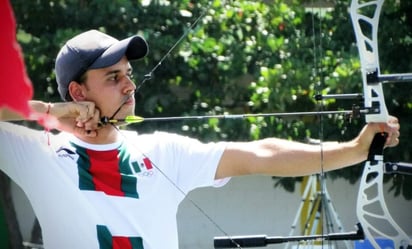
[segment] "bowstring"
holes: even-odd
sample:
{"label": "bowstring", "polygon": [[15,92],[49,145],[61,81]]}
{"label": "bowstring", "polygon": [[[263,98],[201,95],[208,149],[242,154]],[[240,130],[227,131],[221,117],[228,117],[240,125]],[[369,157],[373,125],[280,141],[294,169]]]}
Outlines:
{"label": "bowstring", "polygon": [[[322,93],[323,88],[325,85],[325,79],[322,68],[322,61],[324,57],[323,30],[323,19],[325,14],[323,9],[319,6],[317,11],[318,17],[318,26],[316,31],[315,10],[314,0],[312,0],[313,7],[312,12],[312,29],[313,37],[314,63],[315,67],[314,71],[315,85],[315,89],[317,89],[317,95],[321,97],[318,98],[319,126],[318,134],[319,138],[320,154],[320,173],[318,174],[319,180],[321,207],[321,218],[322,223],[320,227],[320,232],[322,235],[331,233],[333,226],[328,205],[329,201],[327,195],[327,185],[326,180],[327,176],[324,167],[324,127],[325,117],[321,114],[325,109],[325,105]],[[325,240],[321,240],[321,248],[323,249],[325,244]],[[326,243],[329,248],[333,242],[329,240]],[[337,241],[335,243],[338,248]]]}
{"label": "bowstring", "polygon": [[[241,249],[242,247],[212,218],[206,211],[202,209],[198,203],[188,196],[186,192],[177,185],[157,164],[149,157],[137,146],[132,142],[133,147],[144,157],[148,159],[153,166],[177,191],[209,221],[216,229],[224,235],[227,236],[236,247]],[[210,10],[213,3],[211,0],[206,8],[202,8],[201,14],[193,21],[185,31],[153,68],[146,74],[141,82],[131,94],[135,94],[144,86],[147,81],[151,80],[154,73],[162,64],[166,59],[176,48],[188,35],[196,26]],[[114,113],[111,118],[113,119],[130,97],[130,95],[127,95],[119,107]],[[117,131],[121,135],[123,139],[127,140],[127,138],[114,123],[110,123]]]}
{"label": "bowstring", "polygon": [[[145,74],[142,80],[136,87],[132,94],[137,94],[138,92],[147,81],[151,80],[155,72],[162,64],[166,59],[176,48],[188,35],[191,31],[193,31],[196,26],[198,23],[206,14],[209,10],[211,5],[210,3],[204,10],[203,8],[201,14],[196,18],[194,22],[192,22],[182,35],[179,38],[169,49],[158,62],[149,72],[150,73]],[[122,102],[113,114],[108,119],[108,120],[113,119],[130,97],[130,95],[126,96]]]}
{"label": "bowstring", "polygon": [[[322,96],[322,87],[324,84],[324,79],[318,64],[323,55],[322,32],[322,23],[321,10],[319,7],[319,25],[318,29],[319,35],[319,44],[317,44],[316,37],[315,16],[314,1],[312,0],[312,31],[313,55],[313,60],[314,66],[313,73],[313,77],[315,81],[315,87],[319,96]],[[322,112],[324,109],[324,103],[322,97],[318,101],[319,132],[320,160],[320,186],[321,204],[322,208],[321,217],[322,221],[329,219],[325,213],[326,202],[325,197],[326,190],[324,166],[324,150],[323,146],[324,134],[324,124]],[[169,49],[154,67],[148,73],[144,75],[143,80],[136,87],[136,88],[132,94],[136,94],[144,86],[147,81],[151,80],[155,72],[176,48],[189,34],[204,17],[210,9],[213,2],[210,2],[206,8],[203,8],[201,14],[193,21],[179,38]],[[219,224],[191,198],[163,171],[141,150],[133,143],[133,145],[139,152],[143,156],[148,159],[156,170],[186,199],[212,224],[223,234],[228,237],[237,248],[242,248],[235,240],[231,238]],[[119,112],[130,96],[128,95],[111,117],[111,120]],[[111,124],[125,140],[127,138],[119,129],[115,124],[111,123]],[[321,234],[324,235],[324,226],[322,223],[321,228]],[[324,247],[324,241],[321,239],[321,246]],[[319,59],[318,56],[318,49],[319,51]]]}
{"label": "bowstring", "polygon": [[[172,179],[145,153],[134,143],[131,143],[131,144],[135,150],[136,149],[143,157],[148,159],[153,167],[173,186],[183,197],[185,199],[201,213],[210,223],[214,225],[216,229],[224,235],[227,236],[236,247],[242,249],[242,247],[233,239],[231,237],[209,214],[204,210],[201,207],[197,202],[193,199]],[[119,127],[113,124],[111,124],[117,131],[121,136],[124,141],[127,141],[128,139],[125,134],[120,131]]]}
{"label": "bowstring", "polygon": [[[312,21],[312,32],[313,54],[313,61],[314,65],[313,74],[315,87],[318,96],[321,96],[318,100],[318,110],[319,128],[318,132],[320,151],[320,172],[317,178],[319,178],[320,194],[321,215],[320,220],[321,218],[322,223],[320,227],[320,232],[323,236],[325,234],[324,227],[324,223],[327,222],[326,211],[325,209],[327,204],[325,198],[326,189],[324,165],[324,122],[323,115],[321,115],[324,109],[324,102],[322,97],[322,93],[322,89],[324,85],[324,78],[322,74],[321,66],[323,55],[322,30],[322,11],[320,7],[318,8],[318,12],[315,11],[315,7],[314,0],[312,0],[312,13],[311,17]],[[315,17],[315,13],[318,13],[318,24],[319,26],[317,31],[315,26],[316,22]],[[324,240],[321,240],[321,248],[324,249]],[[318,43],[317,40],[317,32],[318,30]]]}
{"label": "bowstring", "polygon": [[151,80],[155,72],[162,64],[166,59],[176,48],[189,34],[192,30],[193,31],[196,26],[204,17],[209,11],[211,7],[212,3],[209,3],[208,7],[202,9],[201,13],[188,27],[185,31],[179,38],[169,49],[166,53],[158,62],[149,72],[149,73],[145,74],[143,79],[140,84],[136,87],[135,93],[137,93],[141,88],[147,81]]}

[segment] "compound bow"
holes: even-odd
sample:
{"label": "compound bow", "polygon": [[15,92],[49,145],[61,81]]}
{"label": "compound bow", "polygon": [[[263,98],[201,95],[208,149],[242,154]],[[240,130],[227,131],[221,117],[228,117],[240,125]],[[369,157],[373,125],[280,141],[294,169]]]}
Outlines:
{"label": "compound bow", "polygon": [[[254,246],[265,246],[269,244],[316,239],[334,240],[359,239],[367,238],[375,249],[384,248],[378,242],[379,237],[391,240],[393,249],[401,249],[412,248],[412,241],[391,216],[384,199],[383,188],[383,175],[391,163],[385,165],[383,158],[383,150],[386,137],[386,133],[376,135],[372,143],[362,176],[357,201],[357,215],[360,225],[357,233],[315,235],[311,236],[273,237],[268,237],[264,235],[231,237],[229,241],[226,237],[215,238],[215,244],[220,248],[229,247],[235,241],[245,247]],[[381,11],[384,0],[352,0],[350,13],[355,34],[360,58],[363,86],[364,110],[366,122],[387,123],[389,116],[385,102],[382,83],[412,81],[412,74],[381,74],[380,69],[378,47],[378,28]],[[405,172],[410,172],[411,166],[405,164]]]}
{"label": "compound bow", "polygon": [[[385,202],[383,192],[383,175],[385,171],[385,165],[383,161],[383,149],[386,138],[384,133],[376,135],[372,143],[368,158],[366,162],[361,180],[357,204],[357,216],[360,222],[357,232],[353,232],[342,234],[328,234],[308,236],[282,237],[268,237],[264,235],[252,236],[231,236],[215,238],[215,248],[263,246],[273,243],[282,243],[292,241],[312,240],[316,239],[335,240],[359,240],[365,238],[369,240],[375,249],[382,248],[377,241],[377,237],[382,237],[393,241],[393,249],[400,249],[412,248],[412,241],[391,216]],[[364,109],[362,111],[365,115],[366,123],[372,122],[387,123],[389,116],[385,102],[382,84],[393,82],[412,81],[412,74],[380,74],[378,47],[378,27],[380,15],[384,0],[352,0],[350,13],[358,47],[360,57],[363,86]],[[242,118],[250,116],[282,116],[295,115],[299,113],[267,113],[269,114],[223,115],[184,117],[147,118],[131,116],[123,120],[116,120],[106,117],[102,120],[102,124],[129,123],[137,123],[145,121],[156,121],[182,119],[227,118]],[[144,81],[149,79],[154,70],[161,64],[159,63],[147,76]],[[193,25],[197,24],[199,17]],[[216,226],[217,224],[208,217]],[[409,172],[411,166],[407,166]],[[186,33],[181,37],[186,37]],[[305,113],[311,115],[315,113]]]}
{"label": "compound bow", "polygon": [[[363,84],[364,103],[365,107],[368,111],[365,115],[366,122],[387,122],[389,117],[385,102],[382,83],[391,82],[410,81],[412,78],[412,74],[382,75],[380,69],[378,47],[378,28],[380,15],[384,0],[363,1],[359,0],[352,0],[350,12],[356,38],[360,58]],[[365,164],[361,180],[357,201],[357,216],[364,231],[366,237],[376,249],[382,248],[377,241],[377,237],[383,237],[393,241],[393,248],[398,249],[405,249],[412,243],[409,237],[395,221],[390,214],[384,199],[383,188],[384,163],[383,158],[383,148],[385,141],[385,134],[377,134],[371,146],[368,158]],[[376,224],[384,224],[384,226],[379,226]]]}

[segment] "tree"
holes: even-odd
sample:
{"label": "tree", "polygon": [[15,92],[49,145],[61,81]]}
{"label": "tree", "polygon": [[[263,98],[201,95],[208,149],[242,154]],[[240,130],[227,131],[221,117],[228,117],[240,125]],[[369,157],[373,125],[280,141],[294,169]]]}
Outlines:
{"label": "tree", "polygon": [[[136,82],[142,82],[144,75],[154,67],[196,18],[204,14],[197,25],[154,73],[152,80],[146,82],[139,92],[138,114],[144,116],[167,116],[253,112],[313,111],[320,106],[312,97],[318,93],[342,93],[361,92],[359,60],[352,29],[347,11],[349,0],[337,0],[333,11],[311,14],[297,1],[290,1],[286,4],[279,0],[271,2],[235,1],[228,3],[221,1],[150,1],[144,5],[142,1],[109,1],[103,5],[101,1],[28,1],[14,0],[13,4],[18,22],[18,37],[24,49],[29,74],[35,86],[35,97],[49,101],[58,100],[53,69],[54,58],[63,42],[78,32],[92,28],[100,29],[120,38],[136,33],[144,35],[151,45],[151,54],[136,66]],[[195,136],[207,140],[224,139],[239,140],[275,136],[301,140],[318,137],[319,119],[315,117],[282,119],[270,117],[266,118],[249,118],[247,122],[237,121],[211,120],[203,122],[171,122],[146,125],[140,124],[131,128],[146,131],[159,128]],[[411,53],[411,2],[404,0],[397,3],[389,2],[383,8],[380,31],[380,60],[383,72],[411,72],[412,63],[406,55]],[[342,116],[323,117],[323,139],[343,140],[354,136],[364,121],[358,120],[349,125]],[[410,88],[405,85],[390,85],[384,89],[391,98],[387,100],[390,112],[407,121],[411,114]],[[410,161],[409,146],[404,139],[398,149],[388,152],[389,159]],[[397,194],[402,193],[412,199],[406,180],[393,183]],[[357,180],[360,173],[357,167],[337,173],[353,182]],[[331,109],[349,107],[353,104],[331,101],[325,102],[322,108]],[[411,132],[411,124],[402,122],[403,137],[407,137]],[[89,9],[100,9],[97,14]]]}

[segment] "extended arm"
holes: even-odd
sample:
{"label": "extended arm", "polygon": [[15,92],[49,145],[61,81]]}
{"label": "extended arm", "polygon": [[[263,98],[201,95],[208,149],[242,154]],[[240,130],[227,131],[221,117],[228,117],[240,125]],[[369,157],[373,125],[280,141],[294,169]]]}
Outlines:
{"label": "extended arm", "polygon": [[216,175],[216,179],[233,176],[253,174],[262,174],[276,176],[300,176],[315,173],[321,171],[321,162],[325,171],[328,171],[349,166],[364,161],[367,157],[370,144],[375,134],[384,131],[389,133],[386,146],[394,146],[398,144],[399,129],[399,125],[396,118],[392,118],[388,124],[370,124],[366,125],[356,138],[351,141],[340,143],[330,142],[322,144],[322,148],[318,145],[311,145],[297,142],[274,138],[269,138],[261,140],[249,142],[245,142],[229,143],[221,159]]}

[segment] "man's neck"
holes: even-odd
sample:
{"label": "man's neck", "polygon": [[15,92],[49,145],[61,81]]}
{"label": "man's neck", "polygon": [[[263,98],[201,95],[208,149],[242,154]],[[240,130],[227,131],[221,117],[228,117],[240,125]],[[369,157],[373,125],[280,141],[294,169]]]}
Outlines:
{"label": "man's neck", "polygon": [[108,125],[104,127],[97,130],[96,129],[97,134],[95,137],[91,137],[86,135],[75,135],[77,138],[87,143],[94,144],[109,144],[118,141],[119,132],[116,128],[110,125]]}

